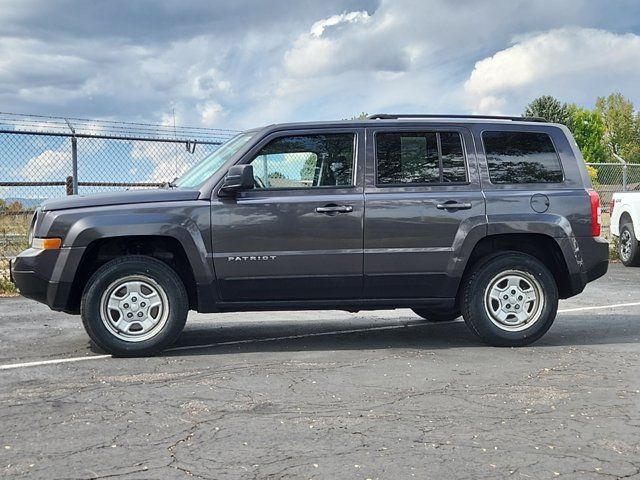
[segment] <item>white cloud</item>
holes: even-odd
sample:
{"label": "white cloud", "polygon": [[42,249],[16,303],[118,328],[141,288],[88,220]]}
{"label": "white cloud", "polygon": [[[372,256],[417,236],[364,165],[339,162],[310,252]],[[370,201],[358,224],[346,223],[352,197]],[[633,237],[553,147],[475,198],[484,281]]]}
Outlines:
{"label": "white cloud", "polygon": [[192,89],[192,94],[195,98],[204,99],[208,98],[213,95],[230,92],[231,90],[231,82],[222,78],[221,72],[215,68],[211,68],[206,71],[201,73],[197,72],[193,74]]}
{"label": "white cloud", "polygon": [[539,95],[548,93],[565,100],[589,104],[595,101],[596,96],[619,90],[639,100],[637,86],[640,81],[640,36],[632,34],[617,34],[599,29],[579,28],[564,28],[536,34],[522,39],[511,46],[477,62],[469,78],[464,85],[470,106],[475,111],[483,113],[519,113],[523,104]]}
{"label": "white cloud", "polygon": [[284,67],[288,75],[295,78],[305,78],[324,75],[338,75],[349,71],[398,72],[407,70],[416,52],[420,50],[414,46],[412,41],[399,43],[397,33],[400,25],[396,20],[396,16],[389,14],[377,14],[371,17],[366,11],[355,11],[331,16],[314,23],[308,32],[300,35],[291,47],[284,53]]}
{"label": "white cloud", "polygon": [[[160,183],[170,181],[177,177],[181,176],[187,169],[194,165],[199,157],[186,151],[185,144],[172,144],[170,148],[158,148],[157,144],[153,142],[135,142],[131,152],[131,156],[134,162],[150,162],[153,168],[151,173],[144,181],[155,183]],[[137,172],[139,168],[133,167]]]}
{"label": "white cloud", "polygon": [[224,116],[224,110],[222,106],[218,103],[214,101],[210,101],[205,103],[198,106],[198,110],[200,111],[201,119],[201,124],[207,126],[213,126],[218,125],[222,116]]}
{"label": "white cloud", "polygon": [[368,13],[364,11],[355,11],[353,12],[345,12],[339,15],[334,15],[316,22],[312,26],[310,32],[311,36],[317,38],[321,37],[326,29],[344,23],[366,23],[371,19]]}
{"label": "white cloud", "polygon": [[64,180],[65,177],[71,173],[71,156],[69,152],[53,150],[45,150],[45,151],[29,160],[21,170],[22,176],[28,181],[46,181],[44,180],[59,181]]}

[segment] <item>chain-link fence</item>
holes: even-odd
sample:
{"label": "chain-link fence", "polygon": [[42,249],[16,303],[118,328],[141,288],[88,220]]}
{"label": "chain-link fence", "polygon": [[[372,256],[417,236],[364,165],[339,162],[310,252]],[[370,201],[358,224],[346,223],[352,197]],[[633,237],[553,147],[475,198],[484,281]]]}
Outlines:
{"label": "chain-link fence", "polygon": [[621,163],[588,163],[588,165],[593,185],[600,196],[602,210],[603,232],[604,236],[609,236],[610,212],[610,204],[613,194],[617,192],[640,190],[640,164]]}
{"label": "chain-link fence", "polygon": [[86,194],[124,189],[156,187],[173,179],[216,149],[237,132],[227,130],[120,122],[21,115],[0,113],[0,284],[6,276],[7,259],[26,247],[26,237],[33,211],[45,199],[74,194]]}
{"label": "chain-link fence", "polygon": [[[45,199],[73,194],[86,194],[119,189],[156,187],[177,177],[234,135],[236,131],[169,125],[162,125],[23,115],[0,113],[0,293],[6,280],[7,259],[26,247],[28,229],[33,210]],[[262,161],[262,170],[257,169],[258,177],[263,169],[262,183],[277,185],[335,182],[340,168],[345,169],[345,162],[335,161],[318,164],[317,158],[298,152],[273,157],[269,163]],[[601,196],[604,234],[609,235],[609,205],[614,192],[640,190],[640,164],[610,163],[588,163],[594,186]]]}

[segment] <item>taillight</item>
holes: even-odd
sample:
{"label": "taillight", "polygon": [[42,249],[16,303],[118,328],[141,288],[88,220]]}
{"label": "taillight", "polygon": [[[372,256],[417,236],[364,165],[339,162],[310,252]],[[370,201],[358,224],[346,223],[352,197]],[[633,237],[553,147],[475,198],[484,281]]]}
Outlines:
{"label": "taillight", "polygon": [[600,236],[601,232],[601,213],[600,198],[598,193],[594,190],[588,190],[589,195],[590,199],[591,209],[591,216],[592,236],[596,237]]}
{"label": "taillight", "polygon": [[610,203],[610,208],[609,212],[610,216],[613,216],[613,213],[615,204],[615,200],[613,198]]}

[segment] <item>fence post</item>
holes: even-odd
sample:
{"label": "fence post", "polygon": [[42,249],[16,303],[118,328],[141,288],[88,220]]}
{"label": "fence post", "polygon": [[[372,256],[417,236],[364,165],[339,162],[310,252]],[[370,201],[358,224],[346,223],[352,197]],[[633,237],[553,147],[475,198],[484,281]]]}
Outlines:
{"label": "fence post", "polygon": [[627,191],[627,163],[621,156],[617,154],[612,152],[612,154],[616,160],[622,164],[622,174],[623,172],[622,181],[623,191]]}
{"label": "fence post", "polygon": [[65,188],[66,194],[67,196],[72,195],[73,195],[73,176],[67,176],[65,180]]}
{"label": "fence post", "polygon": [[72,191],[73,195],[78,195],[78,174],[77,151],[77,139],[75,135],[71,137],[72,153]]}
{"label": "fence post", "polygon": [[77,138],[75,134],[75,130],[71,124],[68,119],[64,118],[72,134],[71,140],[72,154],[72,194],[77,196],[78,192],[78,176],[77,153]]}

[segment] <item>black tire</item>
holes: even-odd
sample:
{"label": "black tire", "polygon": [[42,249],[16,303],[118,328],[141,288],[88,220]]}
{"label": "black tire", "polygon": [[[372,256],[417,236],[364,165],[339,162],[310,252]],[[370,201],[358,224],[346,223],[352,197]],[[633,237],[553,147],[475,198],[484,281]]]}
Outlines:
{"label": "black tire", "polygon": [[[145,256],[129,256],[112,260],[101,267],[92,275],[83,292],[80,311],[84,327],[90,337],[99,348],[115,356],[128,357],[153,355],[165,349],[175,341],[184,327],[188,312],[188,299],[186,290],[181,280],[174,270],[159,260]],[[128,332],[117,327],[115,320],[120,318],[120,312],[124,312],[134,320],[127,320],[126,328]],[[151,324],[156,323],[145,332],[142,325],[148,317]],[[120,306],[112,309],[107,306],[110,299],[119,302]],[[144,320],[136,322],[137,316],[144,312]],[[139,298],[134,296],[136,287],[140,291]],[[138,313],[132,311],[134,307],[139,309]],[[152,306],[152,302],[159,302],[157,306]],[[125,302],[130,299],[131,306]],[[148,298],[148,305],[143,302]],[[131,302],[139,302],[136,306]]]}
{"label": "black tire", "polygon": [[[519,252],[508,252],[485,258],[479,262],[465,279],[462,288],[461,308],[466,325],[484,342],[492,346],[509,347],[525,346],[536,341],[546,333],[555,319],[558,305],[558,290],[554,277],[546,266],[536,258]],[[502,292],[495,298],[488,296],[490,292]],[[517,314],[530,316],[529,320],[517,318]],[[538,300],[528,300],[528,295],[532,295]],[[499,319],[499,315],[507,315],[507,318]],[[520,324],[509,324],[509,322],[523,322]],[[514,287],[510,286],[510,282],[515,282]],[[505,291],[500,290],[506,285]],[[525,288],[528,284],[530,289]]]}
{"label": "black tire", "polygon": [[626,266],[633,267],[640,266],[640,246],[634,232],[633,224],[629,221],[624,223],[620,228],[620,236],[618,240],[618,252],[621,262]]}
{"label": "black tire", "polygon": [[413,312],[424,319],[430,322],[443,322],[452,321],[460,317],[461,313],[459,309],[454,310],[450,311],[435,309],[423,308],[413,308]]}

